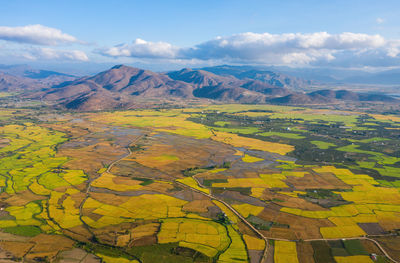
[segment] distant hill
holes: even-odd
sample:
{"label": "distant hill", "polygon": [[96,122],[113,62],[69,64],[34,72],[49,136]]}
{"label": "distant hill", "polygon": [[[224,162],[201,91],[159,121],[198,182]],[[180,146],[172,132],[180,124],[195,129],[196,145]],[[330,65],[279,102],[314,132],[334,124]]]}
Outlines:
{"label": "distant hill", "polygon": [[208,67],[202,68],[202,70],[214,73],[215,74],[225,76],[233,76],[237,78],[242,80],[249,79],[255,80],[272,85],[272,86],[286,88],[294,90],[302,90],[315,83],[315,81],[306,80],[288,75],[275,72],[269,70],[265,70],[254,67],[246,66],[238,66],[220,65],[222,66]]}
{"label": "distant hill", "polygon": [[0,65],[0,91],[5,92],[18,92],[37,91],[49,88],[55,85],[59,84],[63,82],[72,80],[77,77],[70,75],[57,72],[53,71],[41,70],[34,69],[26,65]]}
{"label": "distant hill", "polygon": [[214,67],[225,71],[225,73],[216,74],[203,69],[196,70],[187,68],[166,73],[158,73],[147,70],[122,65],[118,65],[95,75],[83,77],[60,83],[49,88],[43,88],[42,90],[31,93],[29,97],[48,101],[70,109],[86,111],[122,108],[123,109],[135,108],[139,104],[150,100],[155,101],[169,100],[174,101],[204,100],[219,101],[225,103],[269,103],[291,105],[299,105],[333,103],[341,101],[351,101],[355,102],[368,101],[397,102],[394,98],[384,95],[374,95],[343,90],[334,91],[330,90],[319,90],[309,93],[287,88],[282,84],[273,85],[278,79],[266,81],[273,73],[256,74],[252,71],[236,71],[235,75],[227,75],[228,66]]}
{"label": "distant hill", "polygon": [[242,80],[230,75],[220,76],[204,70],[194,70],[185,68],[179,71],[171,72],[167,74],[171,79],[182,81],[193,85],[193,96],[198,97],[207,98],[217,100],[231,101],[235,102],[264,103],[267,97],[272,97],[286,95],[291,92],[285,88],[274,86],[270,84],[255,80]]}
{"label": "distant hill", "polygon": [[400,85],[400,68],[394,69],[386,70],[378,72],[371,72],[359,69],[333,68],[325,68],[321,67],[317,68],[300,68],[278,67],[273,67],[272,71],[280,72],[283,74],[301,79],[313,80],[310,83],[315,84],[337,84],[341,84],[345,85],[352,84],[383,85]]}
{"label": "distant hill", "polygon": [[39,90],[45,88],[46,86],[41,84],[34,80],[27,78],[15,76],[3,73],[0,72],[0,92],[10,92],[14,93],[25,92],[35,90]]}
{"label": "distant hill", "polygon": [[121,65],[117,65],[110,69],[93,76],[80,78],[70,82],[66,82],[52,88],[41,94],[41,98],[50,101],[55,101],[64,105],[68,108],[83,110],[94,110],[125,107],[129,107],[134,101],[134,97],[148,97],[161,98],[174,96],[181,97],[192,97],[191,89],[191,85],[183,82],[173,80],[166,75],[155,73],[150,71]]}
{"label": "distant hill", "polygon": [[354,76],[348,77],[342,80],[342,81],[347,83],[368,84],[390,85],[400,85],[400,69],[392,69],[394,70],[389,70],[375,73],[365,74],[364,74],[360,76]]}
{"label": "distant hill", "polygon": [[296,105],[318,104],[329,103],[335,103],[341,101],[366,102],[383,102],[394,103],[399,101],[394,98],[387,95],[378,94],[358,93],[346,90],[319,90],[313,92],[304,94],[296,93],[281,97],[268,100],[271,103],[279,104]]}
{"label": "distant hill", "polygon": [[233,76],[220,76],[206,71],[200,70],[185,69],[164,74],[122,65],[117,65],[110,69],[93,76],[80,78],[70,82],[66,82],[40,93],[40,98],[62,104],[68,108],[82,110],[94,110],[114,108],[128,108],[133,107],[135,102],[139,99],[148,98],[160,99],[161,98],[185,98],[189,99],[200,98],[216,100],[227,102],[250,103],[265,103],[268,98],[290,94],[289,90],[258,81],[252,80],[242,80],[238,79]]}
{"label": "distant hill", "polygon": [[43,79],[51,77],[58,77],[75,78],[75,76],[58,72],[52,71],[47,70],[35,69],[27,65],[1,65],[0,63],[0,72],[5,73],[11,75],[22,77],[26,77],[34,79]]}

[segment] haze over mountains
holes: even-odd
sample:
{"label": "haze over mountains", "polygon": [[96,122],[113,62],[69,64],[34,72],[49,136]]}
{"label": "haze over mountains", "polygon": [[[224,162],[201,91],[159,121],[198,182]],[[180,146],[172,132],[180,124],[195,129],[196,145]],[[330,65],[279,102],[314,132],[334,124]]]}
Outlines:
{"label": "haze over mountains", "polygon": [[193,69],[185,68],[181,70],[164,73],[158,73],[147,70],[121,65],[117,65],[108,70],[99,73],[93,76],[77,77],[51,71],[35,70],[25,66],[0,66],[0,91],[20,93],[22,97],[44,100],[68,109],[81,110],[98,110],[122,108],[136,108],[140,101],[148,99],[159,100],[203,100],[230,103],[267,103],[291,105],[297,105],[335,103],[342,101],[360,102],[365,101],[396,102],[397,100],[389,96],[354,92],[346,90],[318,90],[311,92],[304,92],[311,86],[318,84],[318,82],[304,79],[263,69],[259,70],[251,67],[238,67],[225,65],[200,69]]}
{"label": "haze over mountains", "polygon": [[77,77],[70,75],[61,73],[53,71],[42,70],[38,70],[30,67],[26,65],[0,65],[0,91],[7,92],[18,93],[30,91],[34,91],[47,88],[60,83],[71,80],[75,79]]}
{"label": "haze over mountains", "polygon": [[239,79],[252,79],[261,81],[272,85],[278,87],[283,87],[296,90],[301,90],[310,86],[311,85],[316,84],[316,82],[312,80],[308,80],[301,78],[295,77],[287,74],[277,73],[278,72],[266,69],[259,69],[254,67],[246,66],[238,66],[220,65],[222,66],[208,67],[202,68],[203,70],[211,72],[215,74],[220,75],[233,76]]}

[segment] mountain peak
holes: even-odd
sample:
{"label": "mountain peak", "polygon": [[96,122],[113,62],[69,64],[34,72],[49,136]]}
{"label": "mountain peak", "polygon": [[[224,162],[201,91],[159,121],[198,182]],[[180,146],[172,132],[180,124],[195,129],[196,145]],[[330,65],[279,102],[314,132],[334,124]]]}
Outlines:
{"label": "mountain peak", "polygon": [[111,68],[112,69],[119,69],[124,67],[128,67],[128,66],[121,64],[117,65],[116,65]]}
{"label": "mountain peak", "polygon": [[146,72],[151,74],[153,72],[146,70],[134,67],[121,64],[120,65],[116,65],[109,69],[105,71],[103,71],[103,73],[108,74],[112,74],[116,72],[119,73],[136,74],[140,72]]}
{"label": "mountain peak", "polygon": [[190,68],[184,68],[179,71],[181,73],[186,73],[191,72],[194,70]]}

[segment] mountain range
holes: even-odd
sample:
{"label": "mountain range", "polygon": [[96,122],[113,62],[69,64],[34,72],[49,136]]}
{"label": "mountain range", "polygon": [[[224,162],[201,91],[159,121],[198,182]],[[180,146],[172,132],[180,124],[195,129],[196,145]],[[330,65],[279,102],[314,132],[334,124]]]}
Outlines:
{"label": "mountain range", "polygon": [[256,80],[241,80],[231,76],[220,76],[207,71],[186,69],[167,73],[157,73],[150,71],[121,65],[117,65],[110,69],[93,76],[80,78],[70,82],[66,82],[55,86],[43,92],[39,92],[36,96],[40,95],[41,99],[58,103],[68,108],[82,110],[87,110],[115,108],[130,108],[135,107],[135,102],[139,99],[147,98],[160,99],[170,98],[181,99],[197,99],[195,98],[217,100],[227,102],[250,103],[265,103],[267,98],[285,95],[290,93],[287,89],[273,86]]}
{"label": "mountain range", "polygon": [[317,68],[300,68],[278,67],[267,67],[265,70],[276,72],[300,79],[313,80],[313,84],[349,84],[384,85],[391,85],[400,86],[400,68],[391,69],[372,72],[359,69],[337,68],[325,68],[321,67]]}
{"label": "mountain range", "polygon": [[26,65],[0,65],[0,91],[4,92],[19,93],[24,93],[30,91],[35,91],[45,89],[63,82],[72,80],[77,77],[70,75],[52,71],[34,69]]}
{"label": "mountain range", "polygon": [[311,85],[317,84],[317,82],[312,80],[308,80],[290,75],[286,74],[278,73],[278,71],[274,71],[255,67],[247,66],[240,66],[220,65],[222,66],[206,67],[201,69],[218,75],[227,76],[233,76],[239,79],[249,79],[258,80],[271,85],[278,87],[282,87],[291,89],[296,90],[302,90],[307,88]]}
{"label": "mountain range", "polygon": [[266,70],[258,70],[247,67],[235,67],[226,65],[199,69],[193,69],[185,68],[181,70],[163,73],[159,73],[123,65],[117,65],[109,69],[92,76],[77,77],[50,71],[33,70],[25,67],[0,68],[0,91],[13,92],[20,92],[22,97],[27,98],[40,99],[70,109],[86,111],[88,110],[123,109],[135,108],[146,100],[160,101],[164,100],[177,101],[203,100],[210,102],[235,103],[266,103],[294,105],[337,103],[343,101],[359,102],[364,101],[397,102],[397,100],[389,96],[354,92],[346,90],[318,90],[306,93],[304,90],[315,82]]}

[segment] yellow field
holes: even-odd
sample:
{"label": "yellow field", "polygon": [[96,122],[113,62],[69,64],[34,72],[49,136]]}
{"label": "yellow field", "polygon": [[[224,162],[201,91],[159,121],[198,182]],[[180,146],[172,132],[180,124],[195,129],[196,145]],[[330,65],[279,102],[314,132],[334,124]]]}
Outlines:
{"label": "yellow field", "polygon": [[248,262],[247,260],[248,256],[245,247],[244,243],[241,237],[231,225],[227,225],[229,235],[231,239],[231,243],[227,250],[219,256],[217,263],[231,263]]}
{"label": "yellow field", "polygon": [[353,226],[346,226],[326,227],[321,227],[320,230],[321,233],[324,238],[341,238],[354,237],[366,235],[366,234],[361,228],[356,225],[351,225]]}
{"label": "yellow field", "polygon": [[243,162],[252,163],[257,162],[265,160],[264,159],[249,155],[245,154],[245,155],[242,159]]}
{"label": "yellow field", "polygon": [[223,132],[215,132],[213,137],[210,137],[214,140],[229,144],[235,147],[243,147],[249,149],[258,150],[275,153],[282,155],[285,155],[290,152],[294,150],[294,147],[290,145],[269,142],[240,136],[236,134],[229,133]]}
{"label": "yellow field", "polygon": [[374,114],[370,114],[372,117],[378,120],[385,120],[383,121],[387,120],[395,122],[400,122],[400,117],[391,115],[386,115]]}
{"label": "yellow field", "polygon": [[186,177],[182,179],[179,179],[175,180],[186,185],[190,186],[190,187],[206,193],[209,194],[210,194],[210,190],[205,188],[200,187],[197,182],[196,180],[191,177]]}
{"label": "yellow field", "polygon": [[251,236],[244,234],[243,237],[244,240],[248,249],[253,250],[264,250],[265,246],[265,241],[262,239]]}
{"label": "yellow field", "polygon": [[142,188],[141,184],[142,182],[143,181],[129,179],[131,178],[118,177],[118,183],[114,182],[117,178],[116,176],[109,173],[104,172],[101,176],[92,182],[92,186],[95,187],[104,188],[109,189],[115,191],[124,191],[137,190]]}
{"label": "yellow field", "polygon": [[[179,157],[175,156],[176,155],[168,154],[155,155],[149,154],[151,155],[137,155],[135,161],[145,166],[157,168],[158,167],[165,166],[174,162],[179,161]],[[160,146],[156,147],[157,146],[152,146],[153,151],[155,150],[160,153],[162,152],[166,152],[170,150],[169,148],[164,146],[164,147]],[[153,149],[155,148],[160,148],[158,149]]]}
{"label": "yellow field", "polygon": [[341,195],[345,201],[353,202],[353,204],[342,205],[319,211],[302,210],[297,208],[283,207],[281,211],[305,217],[319,219],[327,218],[337,226],[332,227],[324,227],[320,228],[320,233],[326,238],[354,237],[361,236],[366,234],[356,223],[379,223],[385,230],[394,229],[400,226],[400,193],[397,188],[392,188],[379,186],[378,182],[370,176],[362,174],[355,174],[347,169],[340,169],[333,166],[324,166],[322,167],[313,168],[314,171],[320,173],[331,173],[348,185],[352,187],[351,191],[335,191],[334,193]]}
{"label": "yellow field", "polygon": [[102,259],[102,262],[109,263],[139,263],[139,261],[135,260],[131,260],[124,258],[120,257],[116,258],[117,257],[111,257],[103,254],[97,253],[96,255]]}
{"label": "yellow field", "polygon": [[212,135],[211,131],[206,126],[185,120],[191,115],[183,114],[177,110],[172,110],[168,111],[144,111],[122,112],[118,112],[98,114],[89,115],[91,119],[97,122],[108,123],[115,125],[128,125],[136,127],[144,127],[151,128],[157,131],[161,131],[171,133],[202,139],[211,137]]}
{"label": "yellow field", "polygon": [[308,172],[302,171],[282,171],[282,174],[286,176],[302,177],[303,177],[307,174],[309,174]]}
{"label": "yellow field", "polygon": [[266,188],[260,187],[252,187],[251,190],[251,196],[253,196],[253,197],[261,199],[262,196],[265,189]]}
{"label": "yellow field", "polygon": [[226,249],[229,244],[229,240],[226,229],[221,225],[211,221],[206,221],[194,219],[185,219],[166,219],[162,220],[161,229],[157,236],[159,244],[160,243],[186,242],[183,243],[186,247],[191,246],[192,249],[199,248],[198,252],[207,253],[211,256],[215,256],[217,252]]}
{"label": "yellow field", "polygon": [[334,257],[335,261],[338,263],[371,263],[373,262],[369,256],[365,256],[360,255],[358,256],[337,257]]}
{"label": "yellow field", "polygon": [[264,181],[270,188],[287,188],[288,186],[281,180],[285,180],[286,178],[286,176],[282,174],[260,174],[260,176]]}
{"label": "yellow field", "polygon": [[64,193],[57,192],[53,191],[51,194],[49,201],[49,213],[50,217],[54,219],[60,226],[60,227],[68,229],[77,226],[82,225],[82,221],[80,220],[79,213],[79,209],[75,207],[75,203],[69,195],[62,203],[62,206],[59,205],[61,199],[64,195]]}
{"label": "yellow field", "polygon": [[111,225],[119,224],[125,222],[129,222],[136,219],[147,219],[145,220],[165,218],[183,217],[187,214],[182,211],[182,206],[188,202],[176,198],[161,194],[145,194],[143,195],[130,197],[128,201],[122,203],[118,206],[104,204],[90,198],[85,203],[83,208],[92,209],[92,214],[93,213],[103,216],[97,220],[94,220],[86,216],[81,218],[89,225],[95,228],[99,228]]}
{"label": "yellow field", "polygon": [[244,217],[246,218],[251,214],[255,216],[257,216],[260,212],[264,210],[264,207],[261,207],[248,204],[241,204],[237,205],[232,205],[233,208],[237,211]]}
{"label": "yellow field", "polygon": [[274,260],[275,263],[298,263],[296,244],[295,242],[283,241],[275,241]]}

